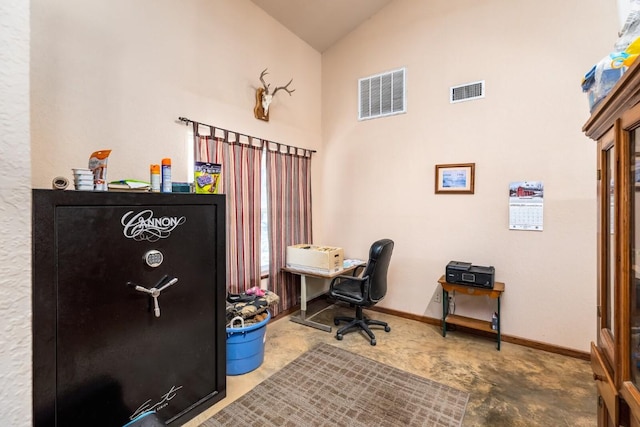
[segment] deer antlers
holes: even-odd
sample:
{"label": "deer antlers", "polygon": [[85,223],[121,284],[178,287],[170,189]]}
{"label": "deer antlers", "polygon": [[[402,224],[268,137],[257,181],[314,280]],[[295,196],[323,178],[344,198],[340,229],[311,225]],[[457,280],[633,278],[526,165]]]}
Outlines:
{"label": "deer antlers", "polygon": [[256,89],[256,104],[254,108],[254,113],[255,117],[261,120],[269,121],[269,108],[274,95],[280,90],[283,89],[291,96],[295,89],[289,89],[289,85],[293,82],[293,78],[284,86],[278,86],[270,93],[270,84],[265,83],[264,76],[268,73],[266,67],[260,75],[260,79],[264,87]]}
{"label": "deer antlers", "polygon": [[269,69],[265,68],[262,72],[260,76],[260,79],[263,85],[265,95],[270,95],[272,96],[276,94],[278,90],[284,89],[291,97],[291,94],[296,90],[294,89],[290,89],[288,88],[291,83],[292,83],[293,79],[293,78],[284,86],[277,86],[272,93],[269,90],[270,84],[267,84],[264,80],[264,76],[268,74],[267,70]]}

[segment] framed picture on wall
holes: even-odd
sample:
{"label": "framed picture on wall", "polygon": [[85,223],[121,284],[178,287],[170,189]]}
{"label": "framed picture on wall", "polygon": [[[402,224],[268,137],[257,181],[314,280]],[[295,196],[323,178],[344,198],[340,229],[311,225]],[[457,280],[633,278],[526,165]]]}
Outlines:
{"label": "framed picture on wall", "polygon": [[461,163],[459,164],[446,164],[436,165],[435,172],[435,194],[474,194],[474,177],[475,163]]}

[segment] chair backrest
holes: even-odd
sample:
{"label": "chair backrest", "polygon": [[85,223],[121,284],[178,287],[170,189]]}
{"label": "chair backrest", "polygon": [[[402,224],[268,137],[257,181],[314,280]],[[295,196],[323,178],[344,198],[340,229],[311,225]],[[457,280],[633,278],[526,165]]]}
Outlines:
{"label": "chair backrest", "polygon": [[369,258],[367,265],[362,276],[369,276],[370,288],[370,300],[374,303],[383,299],[387,291],[387,273],[394,245],[393,241],[389,239],[382,239],[373,243],[370,249]]}

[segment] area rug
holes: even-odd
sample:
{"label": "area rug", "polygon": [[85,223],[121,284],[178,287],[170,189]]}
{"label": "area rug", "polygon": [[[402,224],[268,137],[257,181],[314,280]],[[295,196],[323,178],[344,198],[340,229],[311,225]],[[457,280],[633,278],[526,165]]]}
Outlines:
{"label": "area rug", "polygon": [[290,363],[234,402],[203,423],[200,427],[229,426],[275,427],[290,426],[351,426],[355,427],[392,426],[461,426],[469,396],[467,393],[327,344],[319,344]]}

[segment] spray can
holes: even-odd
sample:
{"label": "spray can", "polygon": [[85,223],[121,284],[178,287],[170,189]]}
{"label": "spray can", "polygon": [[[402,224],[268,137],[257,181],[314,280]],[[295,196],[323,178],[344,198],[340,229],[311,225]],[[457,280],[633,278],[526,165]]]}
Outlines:
{"label": "spray can", "polygon": [[167,192],[172,192],[171,169],[171,158],[163,158],[161,162],[162,166],[162,180],[161,191],[166,193]]}
{"label": "spray can", "polygon": [[151,191],[154,192],[160,192],[161,183],[160,170],[160,165],[155,164],[151,164],[150,167],[150,177]]}
{"label": "spray can", "polygon": [[498,328],[498,316],[496,312],[494,312],[492,316],[491,327],[493,330],[497,330]]}

